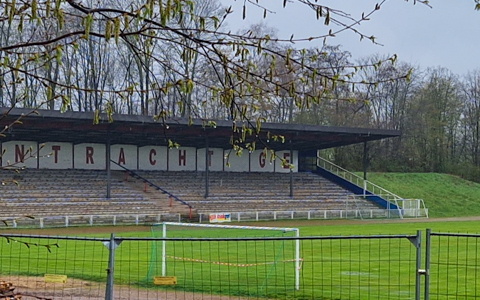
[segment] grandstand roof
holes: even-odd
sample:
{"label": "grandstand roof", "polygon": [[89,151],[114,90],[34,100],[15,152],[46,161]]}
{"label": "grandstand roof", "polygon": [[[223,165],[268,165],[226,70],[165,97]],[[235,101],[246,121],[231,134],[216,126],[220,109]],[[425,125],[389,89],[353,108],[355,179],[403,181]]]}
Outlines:
{"label": "grandstand roof", "polygon": [[[165,123],[155,121],[151,116],[129,115],[113,115],[114,122],[109,123],[106,115],[102,115],[99,124],[93,124],[94,112],[64,112],[45,110],[37,110],[38,114],[30,114],[31,109],[14,109],[9,112],[7,108],[0,108],[0,126],[4,128],[23,115],[21,122],[6,130],[5,135],[0,141],[19,140],[43,142],[96,143],[106,144],[109,139],[111,144],[158,145],[168,145],[168,139],[178,143],[183,147],[205,148],[207,136],[209,147],[231,149],[230,139],[232,135],[232,121],[226,120],[216,121],[216,128],[205,126],[203,121],[199,119],[193,120],[193,124],[189,124],[189,120],[185,118],[170,118]],[[313,150],[329,148],[400,136],[400,131],[390,130],[292,124],[262,123],[261,130],[258,139],[268,144],[270,148],[277,150],[287,149],[298,150]],[[267,138],[268,131],[272,135],[281,135],[285,137],[285,143],[277,142]],[[257,141],[257,148],[261,147],[261,142]],[[237,127],[241,127],[243,123],[237,122]],[[251,141],[256,137],[251,137],[246,139]]]}

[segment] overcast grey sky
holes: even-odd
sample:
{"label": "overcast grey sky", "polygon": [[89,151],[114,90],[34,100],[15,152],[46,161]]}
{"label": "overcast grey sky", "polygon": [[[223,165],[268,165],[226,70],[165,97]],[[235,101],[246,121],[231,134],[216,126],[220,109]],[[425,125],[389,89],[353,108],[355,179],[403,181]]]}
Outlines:
{"label": "overcast grey sky", "polygon": [[[363,23],[358,29],[367,35],[374,35],[383,46],[375,45],[367,40],[360,41],[358,36],[348,32],[343,33],[334,38],[327,40],[329,45],[342,45],[342,49],[351,52],[354,58],[366,57],[372,54],[397,54],[400,60],[425,68],[430,67],[444,67],[459,75],[465,74],[476,69],[480,69],[480,11],[474,11],[475,4],[473,0],[430,0],[432,8],[419,4],[414,5],[412,0],[408,2],[404,0],[389,0],[372,16],[370,21]],[[252,24],[262,21],[268,25],[277,28],[279,37],[288,39],[293,33],[296,38],[317,36],[328,32],[322,22],[317,20],[314,12],[297,3],[291,2],[287,3],[286,9],[282,8],[283,0],[266,0],[259,3],[273,3],[274,14],[267,14],[267,18],[263,20],[263,11],[250,5],[247,10],[247,19],[242,21],[242,8],[243,0],[221,0],[226,5],[232,5],[235,13],[228,18],[228,24],[233,28],[245,28]],[[362,12],[370,12],[380,0],[376,1],[366,0],[326,0],[319,3],[341,9],[358,18]],[[300,48],[316,46],[311,42],[295,44]]]}

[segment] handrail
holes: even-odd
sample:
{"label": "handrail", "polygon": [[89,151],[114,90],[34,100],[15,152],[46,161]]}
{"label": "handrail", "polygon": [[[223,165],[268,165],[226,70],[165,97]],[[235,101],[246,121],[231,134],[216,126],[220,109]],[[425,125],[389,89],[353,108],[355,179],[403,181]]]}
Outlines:
{"label": "handrail", "polygon": [[142,180],[146,183],[147,183],[151,186],[155,187],[158,190],[162,191],[162,193],[166,194],[170,197],[179,202],[187,206],[191,209],[193,209],[193,208],[190,204],[164,189],[147,179],[133,171],[123,166],[112,160],[110,161],[114,163],[114,164],[122,168],[135,178]]}
{"label": "handrail", "polygon": [[402,200],[403,198],[359,176],[321,157],[317,156],[317,166],[321,167],[346,180],[350,182],[355,184],[360,187],[363,187],[364,191],[370,191],[372,194],[380,196],[388,201],[393,201]]}
{"label": "handrail", "polygon": [[[322,168],[358,186],[363,188],[363,195],[357,195],[364,197],[370,194],[378,196],[390,203],[394,203],[398,209],[401,217],[413,214],[415,217],[424,216],[428,218],[428,210],[425,206],[423,199],[405,199],[355,174],[317,155],[317,166]],[[416,202],[418,207],[413,209],[408,205],[405,204],[413,201]]]}
{"label": "handrail", "polygon": [[[360,187],[362,187],[363,191],[363,197],[367,196],[367,191],[373,195],[378,196],[386,201],[390,203],[394,204],[399,213],[400,218],[404,218],[401,209],[402,208],[399,202],[402,202],[403,198],[373,183],[368,181],[353,173],[317,155],[317,166],[322,168]],[[389,205],[386,206],[390,209]]]}

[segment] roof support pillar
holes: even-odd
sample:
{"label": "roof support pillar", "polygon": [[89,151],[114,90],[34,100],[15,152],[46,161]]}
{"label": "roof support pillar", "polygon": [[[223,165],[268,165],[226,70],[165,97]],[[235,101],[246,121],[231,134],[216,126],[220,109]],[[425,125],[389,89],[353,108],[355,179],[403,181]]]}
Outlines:
{"label": "roof support pillar", "polygon": [[[293,167],[292,169],[289,165],[290,179],[290,191],[289,195],[292,199],[293,197]],[[291,164],[293,160],[293,155],[292,142],[290,139],[290,163],[288,164]]]}
{"label": "roof support pillar", "polygon": [[204,197],[207,198],[209,197],[209,168],[211,160],[209,148],[209,142],[208,135],[205,139],[205,193]]}
{"label": "roof support pillar", "polygon": [[364,180],[363,189],[363,194],[364,198],[366,196],[367,188],[367,179],[368,161],[368,150],[367,141],[364,142],[363,161],[363,176]]}
{"label": "roof support pillar", "polygon": [[368,152],[367,141],[364,142],[363,159],[363,174],[364,180],[367,180],[368,161]]}
{"label": "roof support pillar", "polygon": [[111,161],[110,163],[111,157],[111,151],[110,138],[107,139],[106,152],[106,158],[107,164],[106,162],[107,176],[107,189],[106,198],[109,199],[111,198]]}

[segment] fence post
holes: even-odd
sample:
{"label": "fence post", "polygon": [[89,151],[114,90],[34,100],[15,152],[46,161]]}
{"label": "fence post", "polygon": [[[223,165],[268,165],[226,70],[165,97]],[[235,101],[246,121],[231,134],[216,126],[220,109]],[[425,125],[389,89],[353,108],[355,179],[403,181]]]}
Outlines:
{"label": "fence post", "polygon": [[167,231],[167,227],[166,229],[167,224],[163,223],[162,231],[162,235],[163,239],[162,242],[162,276],[166,276],[166,243]]}
{"label": "fence post", "polygon": [[425,256],[425,283],[424,300],[429,300],[430,277],[430,270],[431,250],[431,229],[427,229],[426,232],[426,238],[425,249],[426,247]]}
{"label": "fence post", "polygon": [[121,241],[116,241],[115,239],[115,235],[116,234],[112,233],[110,239],[110,241],[106,242],[104,242],[104,244],[109,250],[109,258],[107,272],[107,279],[105,295],[105,299],[108,300],[113,300],[114,298],[114,291],[113,287],[114,285],[114,276],[115,254],[115,249],[120,245]]}
{"label": "fence post", "polygon": [[421,255],[422,250],[421,245],[421,232],[419,229],[417,232],[416,245],[415,243],[416,251],[416,294],[415,298],[416,300],[420,300],[421,298],[421,275],[423,275],[421,271],[422,258]]}

